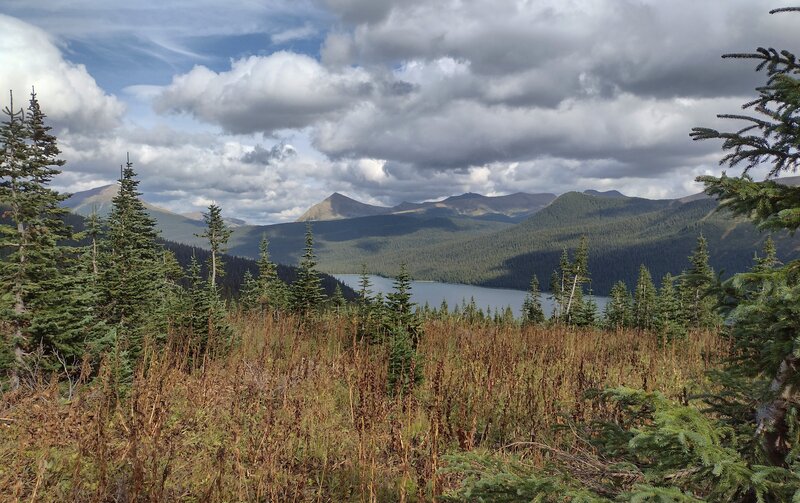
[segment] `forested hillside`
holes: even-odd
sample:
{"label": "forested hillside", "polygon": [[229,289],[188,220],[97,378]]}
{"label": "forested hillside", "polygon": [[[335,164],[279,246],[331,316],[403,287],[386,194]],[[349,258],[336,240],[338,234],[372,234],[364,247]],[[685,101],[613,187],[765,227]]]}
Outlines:
{"label": "forested hillside", "polygon": [[[635,284],[640,264],[645,264],[657,279],[667,273],[678,274],[687,266],[686,258],[692,250],[700,233],[708,239],[711,264],[717,271],[731,273],[746,270],[752,262],[753,254],[760,249],[766,236],[746,220],[715,211],[717,202],[706,197],[685,203],[676,200],[650,200],[638,198],[596,196],[572,192],[563,195],[546,208],[518,225],[497,232],[447,243],[440,243],[408,249],[388,249],[379,255],[360,255],[352,258],[365,262],[370,271],[393,275],[398,264],[406,262],[416,278],[525,289],[533,273],[545,279],[557,268],[562,251],[576,249],[582,236],[586,236],[590,247],[589,267],[593,292],[606,295],[617,280],[624,280],[630,289]],[[776,237],[779,257],[785,258],[800,246],[800,240],[787,234]],[[321,263],[328,271],[345,271],[347,262],[322,254]]]}

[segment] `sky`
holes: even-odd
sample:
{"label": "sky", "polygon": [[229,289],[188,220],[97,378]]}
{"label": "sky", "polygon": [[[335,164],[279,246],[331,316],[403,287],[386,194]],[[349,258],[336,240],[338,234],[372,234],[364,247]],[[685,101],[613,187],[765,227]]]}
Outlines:
{"label": "sky", "polygon": [[797,49],[797,23],[792,14],[769,15],[767,11],[785,4],[764,0],[389,0],[140,0],[131,3],[114,0],[2,0],[0,10],[0,107],[9,105],[7,90],[14,90],[15,105],[24,104],[32,86],[59,139],[66,166],[54,182],[57,189],[75,192],[114,182],[129,152],[146,200],[178,212],[196,212],[216,202],[225,215],[260,224],[293,221],[310,206],[336,191],[369,203],[386,205],[435,199],[466,192],[494,195],[614,188],[630,195],[654,198],[680,197],[702,190],[693,180],[700,174],[721,174],[719,143],[690,141],[688,134],[694,125],[732,129],[715,115],[738,112],[762,80],[752,61],[722,60],[722,53],[751,51],[760,46]]}

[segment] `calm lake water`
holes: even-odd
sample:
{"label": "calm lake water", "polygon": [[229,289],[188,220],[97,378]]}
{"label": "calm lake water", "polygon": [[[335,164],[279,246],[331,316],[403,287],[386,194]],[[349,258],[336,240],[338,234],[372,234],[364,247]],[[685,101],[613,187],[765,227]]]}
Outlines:
{"label": "calm lake water", "polygon": [[[518,290],[480,287],[472,285],[422,281],[412,281],[412,300],[419,305],[423,305],[427,302],[431,307],[439,307],[444,299],[451,309],[465,301],[469,302],[473,297],[477,306],[485,311],[490,307],[492,312],[510,306],[514,312],[515,316],[519,317],[526,292]],[[393,279],[378,276],[370,275],[373,294],[381,293],[385,294],[393,291]],[[334,276],[345,284],[358,291],[359,287],[360,275],[354,274],[339,274]],[[549,316],[553,309],[553,304],[546,293],[540,297],[545,314]],[[594,298],[601,313],[608,300],[607,297],[594,296]]]}

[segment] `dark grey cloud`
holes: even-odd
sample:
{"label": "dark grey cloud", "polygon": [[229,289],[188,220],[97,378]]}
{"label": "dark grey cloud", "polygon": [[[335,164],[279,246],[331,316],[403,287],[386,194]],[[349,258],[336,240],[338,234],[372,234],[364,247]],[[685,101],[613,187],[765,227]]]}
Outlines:
{"label": "dark grey cloud", "polygon": [[268,149],[259,144],[255,146],[253,150],[245,153],[242,157],[242,162],[249,164],[255,164],[267,166],[271,165],[277,162],[285,161],[297,155],[296,150],[290,145],[283,143],[279,143]]}
{"label": "dark grey cloud", "polygon": [[373,23],[383,20],[392,10],[396,2],[392,0],[320,0],[319,3],[337,14],[341,20],[347,23]]}

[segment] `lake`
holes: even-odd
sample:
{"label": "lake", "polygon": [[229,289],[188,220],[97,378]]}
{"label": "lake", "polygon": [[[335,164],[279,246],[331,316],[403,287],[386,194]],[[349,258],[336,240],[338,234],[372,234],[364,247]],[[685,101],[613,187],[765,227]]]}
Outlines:
{"label": "lake", "polygon": [[[452,310],[457,305],[461,305],[463,301],[469,302],[473,297],[477,306],[485,311],[490,307],[492,312],[510,306],[516,317],[520,316],[526,292],[519,290],[495,288],[489,288],[464,284],[445,283],[428,281],[412,281],[411,286],[412,300],[419,305],[423,305],[427,302],[430,306],[438,308],[444,299]],[[373,294],[381,293],[385,295],[393,291],[394,279],[370,275]],[[336,278],[357,291],[359,290],[359,283],[361,276],[357,274],[335,274]],[[552,313],[554,305],[546,292],[540,297],[544,312],[548,316]],[[608,297],[593,296],[601,313],[608,301]]]}

